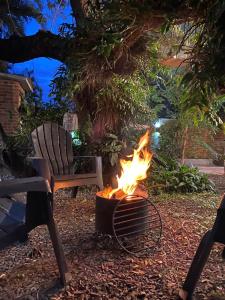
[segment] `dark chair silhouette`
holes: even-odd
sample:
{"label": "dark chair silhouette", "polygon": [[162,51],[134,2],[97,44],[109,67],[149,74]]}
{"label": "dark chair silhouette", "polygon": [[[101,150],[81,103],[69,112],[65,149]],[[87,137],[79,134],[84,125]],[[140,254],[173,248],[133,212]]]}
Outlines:
{"label": "dark chair silhouette", "polygon": [[[7,246],[14,241],[25,241],[27,238],[30,231],[36,227],[43,224],[47,225],[52,243],[59,270],[61,283],[64,285],[70,280],[70,274],[66,262],[61,242],[58,233],[57,227],[54,220],[53,213],[53,196],[49,182],[47,178],[40,177],[21,178],[0,182],[0,250]],[[17,201],[9,195],[15,193],[20,193],[22,192],[27,192],[27,199],[26,204]],[[44,170],[45,166],[42,166],[42,170]]]}
{"label": "dark chair silhouette", "polygon": [[[194,291],[202,272],[205,265],[207,261],[213,246],[215,242],[225,244],[225,195],[224,195],[219,208],[217,212],[217,216],[212,229],[205,233],[199,245],[194,257],[186,278],[182,288],[179,293],[179,299],[186,300],[191,300],[193,296]],[[222,257],[225,258],[225,248],[222,253]]]}
{"label": "dark chair silhouette", "polygon": [[[51,176],[51,185],[53,192],[57,190],[62,188],[75,187],[94,184],[98,186],[100,190],[103,189],[102,170],[102,164],[101,157],[91,156],[73,156],[72,141],[71,134],[62,127],[57,124],[53,123],[46,123],[36,128],[32,133],[32,139],[34,147],[35,153],[35,157],[39,158],[43,158],[47,161],[49,169]],[[91,160],[94,165],[94,171],[89,173],[81,174],[76,174],[75,169],[76,162],[79,162],[80,159]]]}

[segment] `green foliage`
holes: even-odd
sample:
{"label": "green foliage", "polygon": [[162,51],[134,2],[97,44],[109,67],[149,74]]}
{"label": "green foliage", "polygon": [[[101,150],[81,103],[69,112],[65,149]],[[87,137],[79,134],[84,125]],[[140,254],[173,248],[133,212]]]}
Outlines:
{"label": "green foliage", "polygon": [[[143,70],[146,80],[150,87],[147,99],[149,107],[158,117],[169,118],[173,119],[157,130],[160,133],[159,144],[156,150],[158,154],[163,156],[177,159],[183,157],[185,154],[185,140],[187,137],[188,130],[194,127],[199,127],[208,128],[209,131],[215,133],[220,125],[223,125],[218,115],[222,111],[224,110],[224,103],[225,97],[222,96],[218,97],[216,102],[211,103],[207,110],[203,111],[196,106],[188,106],[188,102],[197,101],[190,92],[189,88],[184,81],[185,76],[184,70],[172,70],[154,63],[154,65],[150,65],[150,67]],[[201,136],[196,136],[198,142],[201,140]],[[192,133],[192,140],[194,137]]]}
{"label": "green foliage", "polygon": [[[180,49],[180,43],[191,48],[189,44],[182,43],[180,39],[194,43],[194,48],[192,52],[191,67],[181,84],[181,88],[186,84],[187,88],[179,101],[183,104],[183,110],[190,109],[196,120],[206,117],[218,124],[219,120],[212,107],[212,102],[216,101],[216,97],[219,87],[224,86],[224,50],[225,46],[224,27],[225,1],[181,1],[177,0],[165,1],[156,1],[152,0],[138,1],[117,0],[113,1],[85,1],[85,20],[76,20],[76,26],[72,24],[62,24],[61,29],[61,35],[69,39],[68,46],[70,52],[66,60],[66,66],[62,66],[54,80],[53,85],[59,85],[52,88],[63,96],[81,93],[88,88],[94,89],[94,97],[96,91],[103,90],[115,74],[125,75],[133,73],[138,67],[137,58],[147,53],[147,48],[160,36],[160,30],[150,30],[150,18],[157,29],[162,25],[161,34],[165,35],[168,44],[172,42],[171,49],[166,54],[170,56]],[[10,15],[7,8],[2,10],[2,15],[7,18],[1,22],[9,27],[13,25],[12,16],[18,19],[17,4],[24,8],[24,13],[20,15],[22,19],[32,17],[39,17],[28,10],[25,12],[28,1],[22,1],[8,0],[11,11]],[[53,10],[65,5],[65,1],[53,0],[46,1],[48,7]],[[174,26],[175,20],[189,19],[189,14],[194,12],[195,19],[186,25]],[[85,94],[91,101],[95,102],[96,98]],[[33,5],[32,7],[40,10],[40,5]],[[161,100],[165,95],[161,89],[161,96]],[[14,28],[8,29],[9,32],[15,32]],[[35,0],[35,4],[42,2]],[[177,35],[173,34],[176,30]]]}
{"label": "green foliage", "polygon": [[[104,134],[108,132],[113,132],[116,134],[120,134],[124,127],[129,127],[131,122],[133,124],[139,123],[141,124],[146,123],[150,124],[150,121],[154,116],[153,110],[150,110],[146,100],[149,93],[149,87],[140,72],[136,72],[133,76],[113,76],[111,80],[107,84],[100,87],[90,95],[86,95],[82,96],[81,100],[76,102],[78,111],[87,110],[85,111],[88,121],[90,116],[92,125],[97,124],[99,130]],[[72,74],[70,75],[66,70],[66,66],[61,66],[56,77],[52,83],[52,95],[54,95],[56,99],[63,97],[70,99],[74,97],[72,93],[79,94],[80,88],[79,82],[74,84],[74,79]]]}
{"label": "green foliage", "polygon": [[[133,43],[131,38],[134,32],[134,40],[141,36],[138,33],[138,28],[133,31],[136,20],[136,15],[141,18],[138,8],[140,8],[143,14],[145,5],[138,2],[126,1],[88,1],[85,11],[87,17],[82,24],[76,27],[68,24],[63,24],[60,31],[62,36],[68,38],[74,38],[80,41],[79,46],[74,52],[71,47],[71,55],[67,60],[67,64],[60,67],[52,83],[52,93],[58,97],[65,97],[74,98],[79,102],[77,106],[80,110],[85,111],[90,115],[92,124],[97,122],[99,127],[105,126],[106,132],[113,131],[118,134],[117,128],[121,128],[132,120],[133,123],[138,122],[137,118],[143,123],[150,111],[147,106],[145,100],[149,88],[140,73],[133,74],[138,64],[137,58],[143,53],[147,45],[147,40],[153,40],[157,33],[153,34],[147,38],[147,36]],[[132,48],[135,53],[127,52],[129,49],[125,43],[135,44]],[[146,3],[147,7],[152,5]],[[131,78],[130,74],[135,75]]]}
{"label": "green foliage", "polygon": [[[146,97],[148,93],[148,89],[143,83],[139,75],[135,73],[133,77],[123,78],[119,76],[114,77],[111,83],[105,87],[99,90],[95,96],[95,100],[97,106],[95,118],[97,118],[101,115],[109,116],[113,114],[119,122],[111,125],[116,125],[117,128],[118,124],[121,130],[124,127],[129,126],[130,122],[133,124],[140,122],[143,124],[145,122],[149,122],[151,116],[151,112],[146,104]],[[120,132],[113,126],[108,128],[108,130],[114,130],[118,133]],[[107,120],[104,125],[107,126]]]}
{"label": "green foliage", "polygon": [[144,126],[138,125],[136,126],[138,127],[134,126],[130,126],[124,127],[123,131],[121,133],[121,137],[124,142],[125,140],[126,147],[134,149],[136,146],[137,148],[137,143],[139,140],[141,136],[145,134],[147,129],[151,129],[145,125]]}
{"label": "green foliage", "polygon": [[224,74],[225,66],[225,21],[225,1],[221,0],[211,2],[209,1],[196,1],[195,5],[197,10],[201,9],[202,11],[198,19],[194,21],[184,36],[181,46],[182,47],[187,39],[192,38],[192,44],[188,51],[190,67],[183,79],[182,83],[186,85],[186,94],[183,100],[184,110],[194,110],[198,112],[198,118],[205,118],[217,126],[224,127],[215,108],[216,103],[221,103],[221,99],[217,96],[225,93],[220,88],[224,86],[225,78]]}
{"label": "green foliage", "polygon": [[20,109],[20,113],[21,121],[20,126],[16,133],[12,136],[8,137],[8,147],[12,150],[19,152],[26,157],[26,153],[31,151],[30,139],[30,135],[33,130],[37,127],[45,122],[55,122],[61,124],[63,119],[64,113],[71,109],[72,103],[68,101],[59,101],[43,102],[42,97],[42,91],[36,83],[33,92],[28,93],[22,101]]}
{"label": "green foliage", "polygon": [[[196,125],[206,118],[216,125],[221,124],[211,100],[212,93],[208,91],[208,98],[196,84],[195,92],[190,87],[190,81],[195,80],[196,76],[188,72],[183,78],[185,71],[169,70],[160,66],[156,62],[156,53],[161,51],[160,46],[162,39],[158,39],[160,33],[155,31],[141,39],[131,41],[133,32],[137,31],[137,37],[140,24],[152,9],[166,10],[167,14],[166,22],[162,26],[161,33],[165,35],[165,39],[172,49],[166,56],[177,54],[183,39],[187,43],[182,43],[189,47],[191,43],[195,43],[199,34],[198,29],[198,21],[172,27],[175,8],[180,5],[180,1],[161,1],[157,3],[153,1],[88,1],[86,8],[87,17],[82,24],[76,27],[69,24],[62,24],[61,29],[61,36],[69,38],[76,38],[79,42],[79,51],[74,51],[71,46],[71,57],[67,59],[67,64],[60,67],[52,83],[52,92],[58,96],[72,98],[74,94],[80,102],[78,106],[88,111],[91,116],[92,123],[101,119],[97,126],[102,127],[105,122],[107,131],[115,130],[131,120],[135,122],[144,121],[144,110],[153,119],[154,115],[168,113],[170,117],[179,117],[186,125],[189,120]],[[203,10],[203,14],[207,13],[203,5],[189,0],[182,5],[196,9]],[[138,62],[144,53],[144,61],[150,47],[150,66],[141,66]],[[206,0],[205,7],[213,9],[210,5]],[[133,79],[124,75],[132,74]],[[131,50],[127,44],[133,45]],[[135,120],[137,115],[140,120]],[[127,49],[132,52],[127,53]],[[116,70],[114,68],[119,65]]]}
{"label": "green foliage", "polygon": [[197,168],[191,168],[185,165],[180,165],[173,160],[169,161],[167,159],[166,163],[166,167],[159,166],[155,166],[153,170],[149,179],[150,189],[158,191],[163,191],[171,193],[171,192],[186,193],[198,193],[206,191],[210,192],[214,192],[214,185],[208,178],[206,174],[201,174]]}
{"label": "green foliage", "polygon": [[154,110],[158,117],[177,118],[179,113],[181,110],[181,101],[184,91],[184,87],[180,85],[180,82],[183,74],[183,70],[175,70],[164,67],[157,63],[152,64],[152,59],[149,65],[142,70],[142,74],[144,74],[146,81],[149,86],[149,93],[147,99],[147,103],[151,110]]}
{"label": "green foliage", "polygon": [[101,143],[95,143],[91,146],[92,148],[92,153],[102,156],[103,160],[103,167],[106,168],[110,166],[114,167],[118,162],[120,153],[124,146],[124,143],[121,141],[119,139],[116,135],[109,133],[105,135],[106,136],[102,139]]}
{"label": "green foliage", "polygon": [[23,35],[24,33],[24,29],[25,23],[29,21],[30,19],[34,19],[40,23],[44,23],[45,19],[41,13],[42,8],[42,4],[40,0],[36,0],[32,2],[25,0],[9,0],[5,1],[1,1],[0,18],[0,37],[7,37],[12,34]]}
{"label": "green foliage", "polygon": [[173,119],[169,121],[161,127],[159,131],[160,133],[159,145],[157,150],[157,154],[164,157],[169,157],[173,159],[176,159],[181,158],[181,153],[182,137],[183,133],[181,125],[178,120]]}

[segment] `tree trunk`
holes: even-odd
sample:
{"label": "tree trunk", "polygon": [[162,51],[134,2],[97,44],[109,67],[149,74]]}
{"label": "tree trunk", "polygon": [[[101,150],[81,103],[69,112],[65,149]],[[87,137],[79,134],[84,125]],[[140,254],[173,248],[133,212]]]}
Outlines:
{"label": "tree trunk", "polygon": [[181,163],[184,164],[186,147],[188,134],[188,127],[185,127],[183,136],[182,151]]}

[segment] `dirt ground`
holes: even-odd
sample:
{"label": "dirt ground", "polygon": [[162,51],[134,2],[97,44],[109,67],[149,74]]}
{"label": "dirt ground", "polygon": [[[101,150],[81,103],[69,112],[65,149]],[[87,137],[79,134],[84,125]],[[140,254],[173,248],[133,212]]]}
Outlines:
{"label": "dirt ground", "polygon": [[[176,299],[179,288],[184,280],[197,246],[203,233],[212,225],[221,196],[212,194],[170,195],[165,194],[158,196],[152,196],[151,200],[157,207],[161,215],[163,226],[163,233],[160,246],[155,252],[146,257],[138,258],[100,242],[94,240],[95,196],[94,190],[80,190],[76,199],[70,197],[70,193],[62,192],[58,193],[56,198],[55,217],[59,230],[66,256],[72,275],[72,282],[65,288],[61,288],[57,281],[58,271],[47,229],[43,226],[37,228],[31,232],[29,241],[25,244],[16,244],[0,252],[0,299],[8,300],[13,299],[25,299],[29,300],[40,299],[133,299]],[[225,299],[225,261],[221,259],[222,245],[215,245],[209,260],[196,290],[195,299]],[[223,182],[220,177],[219,182]]]}

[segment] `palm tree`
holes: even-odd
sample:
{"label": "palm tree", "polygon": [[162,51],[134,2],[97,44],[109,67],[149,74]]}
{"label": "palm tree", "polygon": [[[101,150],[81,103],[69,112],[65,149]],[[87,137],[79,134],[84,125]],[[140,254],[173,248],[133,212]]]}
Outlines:
{"label": "palm tree", "polygon": [[10,36],[10,35],[15,34],[20,36],[24,35],[24,26],[26,22],[33,18],[40,23],[44,23],[44,19],[41,12],[42,8],[41,1],[39,0],[30,1],[28,0],[1,0],[0,7],[0,37],[3,38]]}

